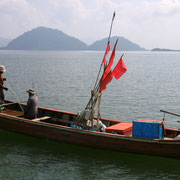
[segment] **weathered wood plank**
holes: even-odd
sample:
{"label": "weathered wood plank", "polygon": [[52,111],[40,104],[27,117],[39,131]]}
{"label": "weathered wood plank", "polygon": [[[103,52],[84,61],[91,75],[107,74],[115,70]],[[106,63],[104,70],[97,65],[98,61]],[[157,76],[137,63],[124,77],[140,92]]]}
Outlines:
{"label": "weathered wood plank", "polygon": [[44,117],[33,119],[31,120],[33,121],[37,121],[49,119],[52,117],[49,116],[44,116]]}

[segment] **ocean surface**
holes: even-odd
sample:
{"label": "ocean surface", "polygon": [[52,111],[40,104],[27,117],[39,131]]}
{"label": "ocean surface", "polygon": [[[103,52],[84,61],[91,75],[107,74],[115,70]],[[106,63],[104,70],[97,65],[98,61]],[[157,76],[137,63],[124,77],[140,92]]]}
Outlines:
{"label": "ocean surface", "polygon": [[[5,131],[0,129],[0,179],[5,180],[28,180],[89,179],[135,179],[180,179],[180,160],[172,158],[161,157],[118,152],[98,149],[45,140]],[[10,89],[5,93],[6,99],[16,101],[27,101],[28,97],[26,91],[30,88],[34,87],[39,99],[39,106],[74,112],[82,111],[88,101],[97,76],[104,52],[98,51],[4,51],[0,51],[0,64],[5,65],[7,70],[4,74],[8,81],[4,84]],[[180,114],[180,53],[176,52],[150,52],[116,52],[116,57],[114,61],[114,66],[118,61],[120,56],[124,53],[124,61],[127,67],[127,72],[118,80],[114,79],[103,93],[101,105],[101,116],[116,119],[131,121],[138,119],[148,119],[161,120],[164,114],[160,110],[164,110]],[[165,121],[166,126],[174,128],[180,128],[180,123],[177,123],[178,117],[166,114]]]}

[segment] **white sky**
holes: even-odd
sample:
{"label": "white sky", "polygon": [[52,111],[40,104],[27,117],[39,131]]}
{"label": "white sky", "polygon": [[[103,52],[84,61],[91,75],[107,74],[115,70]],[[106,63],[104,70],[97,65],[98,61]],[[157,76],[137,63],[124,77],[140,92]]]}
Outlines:
{"label": "white sky", "polygon": [[180,49],[180,0],[0,0],[0,37],[9,38],[15,38],[23,33],[39,26],[43,26],[58,29],[69,35],[77,38],[88,44],[90,44],[96,40],[99,40],[103,38],[108,37],[111,20],[114,11],[116,11],[116,15],[113,26],[112,35],[122,36],[138,44],[142,47],[149,49],[157,47],[161,48]]}

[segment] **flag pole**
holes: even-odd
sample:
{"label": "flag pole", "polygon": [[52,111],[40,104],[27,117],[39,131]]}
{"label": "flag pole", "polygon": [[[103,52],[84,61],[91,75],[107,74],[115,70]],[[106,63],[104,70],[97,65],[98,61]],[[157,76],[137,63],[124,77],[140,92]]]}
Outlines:
{"label": "flag pole", "polygon": [[[106,50],[104,56],[104,57],[101,63],[99,71],[97,77],[93,90],[94,91],[96,87],[99,77],[103,64],[103,61],[106,55]],[[112,30],[113,23],[115,16],[115,11],[114,11],[111,23],[109,35],[107,45],[108,48],[108,44],[110,43],[110,38]]]}
{"label": "flag pole", "polygon": [[113,22],[116,14],[115,11],[114,11],[111,23],[109,35],[108,40],[109,43],[110,41],[110,40],[112,29]]}
{"label": "flag pole", "polygon": [[[91,121],[92,129],[94,129],[93,121],[94,117],[95,109],[94,109],[98,100],[98,104],[97,123],[98,128],[99,126],[99,121],[101,116],[100,114],[100,110],[101,98],[102,94],[100,88],[100,84],[102,77],[103,79],[103,74],[100,80],[99,79],[99,78],[100,74],[103,64],[104,64],[104,71],[107,66],[106,59],[106,55],[109,53],[110,49],[110,40],[113,24],[114,19],[116,14],[115,15],[115,11],[114,11],[111,23],[110,28],[108,39],[107,45],[102,62],[101,63],[100,67],[95,84],[93,90],[91,90],[91,96],[88,103],[84,109],[88,111],[82,111],[82,116],[85,116],[86,112],[90,112],[89,119]],[[114,48],[115,50],[115,45]],[[106,76],[105,79],[107,78]],[[97,81],[99,80],[99,82]],[[117,42],[116,43],[117,45]],[[114,50],[113,51],[114,53]]]}
{"label": "flag pole", "polygon": [[[103,61],[106,55],[106,51],[105,52],[105,53],[102,61],[100,67],[97,77],[94,87],[91,93],[91,97],[87,105],[86,104],[86,109],[87,109],[89,105],[92,100],[94,95],[97,94],[94,92],[100,90],[98,89],[99,87],[99,83],[98,82],[100,73],[103,65]],[[114,10],[113,16],[111,22],[110,30],[108,38],[107,47],[106,49],[107,51],[108,46],[110,42],[110,40],[112,29],[114,19],[116,14]]]}

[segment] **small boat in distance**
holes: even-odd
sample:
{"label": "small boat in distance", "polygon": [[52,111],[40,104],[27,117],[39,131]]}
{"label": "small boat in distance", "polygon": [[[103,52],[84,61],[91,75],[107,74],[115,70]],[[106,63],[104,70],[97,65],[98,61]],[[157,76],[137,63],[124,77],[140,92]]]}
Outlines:
{"label": "small boat in distance", "polygon": [[[163,121],[141,120],[134,121],[133,123],[124,121],[104,118],[100,119],[102,123],[106,126],[105,132],[98,131],[92,130],[90,125],[88,129],[82,129],[76,126],[77,118],[77,113],[63,111],[41,107],[39,107],[38,118],[30,120],[23,118],[23,113],[18,103],[8,102],[1,106],[0,119],[0,128],[6,130],[24,134],[41,138],[47,139],[88,146],[119,151],[146,154],[165,156],[176,157],[180,157],[180,137],[178,137],[180,130],[163,127]],[[25,108],[26,104],[21,104],[21,108]],[[151,137],[146,137],[149,133]],[[154,134],[154,137],[151,136]]]}

